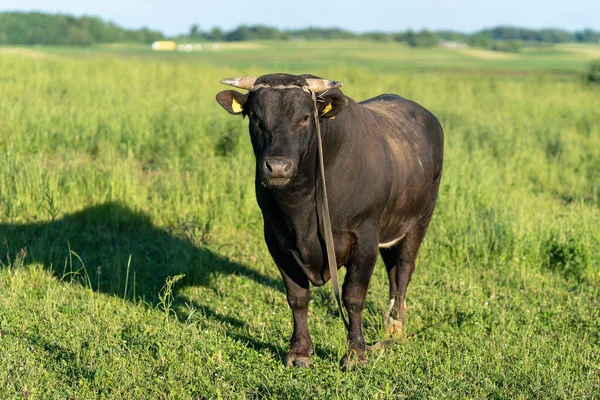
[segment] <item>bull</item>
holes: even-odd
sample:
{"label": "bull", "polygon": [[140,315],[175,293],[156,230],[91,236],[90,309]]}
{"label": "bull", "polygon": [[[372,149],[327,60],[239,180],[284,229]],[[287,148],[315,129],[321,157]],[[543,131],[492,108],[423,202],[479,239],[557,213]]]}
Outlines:
{"label": "bull", "polygon": [[349,348],[341,361],[342,365],[366,364],[366,346],[362,328],[362,318],[368,286],[379,252],[386,267],[389,280],[389,306],[385,317],[386,331],[393,337],[403,336],[405,324],[407,288],[415,268],[415,260],[433,214],[442,173],[444,136],[442,127],[434,115],[419,104],[392,94],[384,94],[358,103],[343,94],[339,83],[308,75],[270,74],[259,77],[244,77],[228,79],[221,82],[249,91],[226,90],[217,94],[216,101],[229,113],[249,117],[249,131],[256,160],[255,185],[256,198],[263,215],[265,242],[285,284],[287,299],[293,315],[293,332],[284,362],[286,366],[308,367],[313,349],[307,321],[310,285],[322,286],[332,278],[332,272],[327,268],[326,239],[323,233],[323,191],[318,167],[318,127],[322,136],[322,160],[329,189],[327,194],[335,255],[334,276],[341,265],[347,267],[342,289],[342,300],[348,316],[347,336]]}

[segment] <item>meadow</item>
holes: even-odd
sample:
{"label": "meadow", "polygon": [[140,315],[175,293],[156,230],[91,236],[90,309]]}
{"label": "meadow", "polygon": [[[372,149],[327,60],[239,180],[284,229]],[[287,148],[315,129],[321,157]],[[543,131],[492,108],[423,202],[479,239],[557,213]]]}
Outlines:
{"label": "meadow", "polygon": [[[275,42],[194,54],[157,54],[144,49],[98,48],[2,48],[0,52],[0,398],[327,398],[600,398],[600,88],[584,84],[578,75],[598,53],[598,46],[563,46],[527,50],[517,55],[462,49],[413,50],[399,45],[362,42]],[[245,120],[228,115],[214,100],[223,77],[270,72],[309,73],[344,82],[344,93],[359,101],[387,91],[417,101],[437,115],[446,133],[445,164],[438,205],[419,256],[408,295],[407,340],[368,355],[369,365],[344,372],[338,363],[346,349],[346,337],[329,284],[311,291],[309,322],[315,350],[310,369],[285,369],[282,363],[293,325],[280,277],[262,239],[262,218],[254,197],[254,161]],[[370,286],[364,321],[365,337],[372,343],[384,337],[383,312],[387,305],[387,276],[380,260]]]}

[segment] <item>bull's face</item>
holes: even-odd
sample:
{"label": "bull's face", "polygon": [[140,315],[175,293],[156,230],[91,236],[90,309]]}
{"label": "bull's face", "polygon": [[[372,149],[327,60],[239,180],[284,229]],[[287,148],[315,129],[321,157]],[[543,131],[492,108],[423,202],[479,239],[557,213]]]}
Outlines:
{"label": "bull's face", "polygon": [[[340,85],[336,82],[314,79],[297,76],[276,74],[253,79],[250,86],[251,91],[245,95],[233,90],[227,90],[217,94],[217,102],[231,114],[241,114],[249,117],[249,130],[256,159],[257,174],[264,186],[273,189],[281,189],[291,184],[297,175],[314,171],[316,146],[315,109],[312,93],[313,89],[309,83],[322,82],[321,87],[315,87],[315,93],[328,91],[318,98],[317,113],[320,118],[332,118],[342,110],[346,104],[346,100],[342,93],[335,87]],[[301,168],[306,164],[308,168]]]}

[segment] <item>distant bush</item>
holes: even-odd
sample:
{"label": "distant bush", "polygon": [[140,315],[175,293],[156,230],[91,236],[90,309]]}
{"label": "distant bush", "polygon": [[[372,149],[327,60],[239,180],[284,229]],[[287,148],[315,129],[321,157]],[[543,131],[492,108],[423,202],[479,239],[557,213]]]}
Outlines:
{"label": "distant bush", "polygon": [[503,52],[516,53],[520,52],[521,48],[521,44],[519,41],[515,40],[512,40],[508,41],[498,41],[494,42],[490,45],[490,49],[494,51],[499,51]]}
{"label": "distant bush", "polygon": [[229,41],[263,40],[270,39],[275,39],[284,40],[289,39],[289,34],[280,31],[276,28],[260,25],[251,26],[243,25],[238,27],[224,36],[224,40]]}
{"label": "distant bush", "polygon": [[379,42],[383,42],[390,41],[392,37],[388,34],[383,32],[368,32],[361,35],[361,38],[366,40],[370,40]]}
{"label": "distant bush", "polygon": [[423,30],[414,34],[412,31],[407,32],[405,39],[409,46],[414,47],[432,47],[438,45],[439,39],[436,33],[427,30]]}
{"label": "distant bush", "polygon": [[584,272],[589,262],[589,255],[585,246],[577,240],[573,238],[566,239],[558,239],[555,235],[544,241],[543,248],[546,259],[544,266],[551,271],[559,273],[568,279],[574,279],[580,282],[583,278]]}
{"label": "distant bush", "polygon": [[490,46],[490,35],[487,33],[475,33],[468,38],[467,42],[470,46],[475,47],[481,47],[486,48]]}
{"label": "distant bush", "polygon": [[294,38],[302,38],[308,40],[339,40],[354,39],[358,37],[358,35],[352,32],[339,28],[329,28],[311,27],[307,28],[287,31],[283,31],[288,35]]}
{"label": "distant bush", "polygon": [[589,67],[587,72],[585,73],[584,80],[590,83],[600,84],[600,60],[595,60]]}

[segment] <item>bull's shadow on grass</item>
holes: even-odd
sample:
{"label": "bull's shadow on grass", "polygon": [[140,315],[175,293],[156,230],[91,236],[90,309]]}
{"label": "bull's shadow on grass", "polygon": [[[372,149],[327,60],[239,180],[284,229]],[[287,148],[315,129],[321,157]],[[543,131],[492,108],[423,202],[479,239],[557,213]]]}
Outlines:
{"label": "bull's shadow on grass", "polygon": [[150,217],[143,212],[133,210],[122,204],[114,202],[93,206],[50,222],[19,224],[0,223],[0,238],[4,243],[5,250],[0,257],[3,265],[19,263],[39,263],[50,268],[58,279],[75,279],[95,291],[129,299],[141,299],[151,304],[157,304],[158,295],[168,276],[185,274],[185,278],[177,283],[176,289],[189,285],[209,285],[211,278],[218,274],[236,274],[244,276],[260,284],[283,291],[281,283],[246,266],[235,262],[206,248],[197,245],[190,240],[153,225]]}

